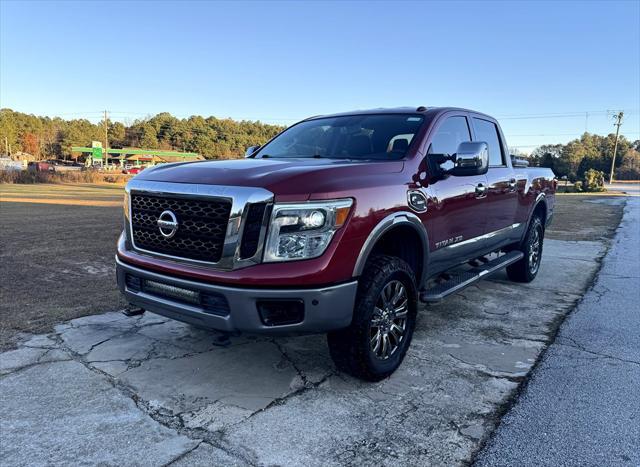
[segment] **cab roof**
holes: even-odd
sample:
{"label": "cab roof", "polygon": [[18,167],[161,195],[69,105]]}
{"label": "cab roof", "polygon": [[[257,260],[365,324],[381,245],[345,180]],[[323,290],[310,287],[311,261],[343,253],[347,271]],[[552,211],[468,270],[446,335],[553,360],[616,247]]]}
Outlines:
{"label": "cab roof", "polygon": [[345,112],[323,115],[318,115],[308,118],[307,120],[345,116],[365,115],[386,114],[410,114],[432,116],[449,111],[460,111],[486,115],[480,112],[468,109],[452,107],[425,107],[427,106],[407,107],[380,108],[357,110]]}

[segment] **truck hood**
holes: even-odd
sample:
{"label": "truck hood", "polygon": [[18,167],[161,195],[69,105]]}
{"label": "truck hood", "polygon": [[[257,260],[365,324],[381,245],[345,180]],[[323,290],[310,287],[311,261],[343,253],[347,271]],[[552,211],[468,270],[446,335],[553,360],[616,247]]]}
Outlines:
{"label": "truck hood", "polygon": [[251,159],[195,162],[162,165],[145,170],[136,176],[136,180],[144,180],[165,182],[235,186],[260,187],[269,190],[278,197],[305,199],[314,194],[327,194],[339,192],[347,189],[380,183],[379,177],[401,171],[403,167],[403,161],[356,161],[332,159],[318,159],[301,158],[297,159]]}

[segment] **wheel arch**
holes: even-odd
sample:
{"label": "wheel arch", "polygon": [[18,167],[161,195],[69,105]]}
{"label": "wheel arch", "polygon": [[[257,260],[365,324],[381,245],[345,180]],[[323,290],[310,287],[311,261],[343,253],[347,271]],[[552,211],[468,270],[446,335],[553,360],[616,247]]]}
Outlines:
{"label": "wheel arch", "polygon": [[[353,277],[360,277],[369,258],[377,252],[397,256],[407,261],[415,272],[417,287],[421,287],[426,276],[428,248],[429,243],[427,232],[421,220],[415,214],[405,211],[400,211],[389,215],[384,218],[376,225],[367,238],[360,251],[353,272]],[[417,255],[411,255],[413,248],[420,248]],[[403,242],[392,242],[398,239],[403,239]]]}
{"label": "wheel arch", "polygon": [[544,193],[538,194],[528,217],[526,227],[523,232],[521,238],[520,242],[523,241],[529,229],[531,223],[536,213],[540,213],[543,227],[545,230],[547,222],[547,216],[548,210],[547,201]]}
{"label": "wheel arch", "polygon": [[530,216],[529,223],[530,223],[532,218],[534,217],[536,213],[540,213],[542,222],[544,227],[546,227],[547,219],[548,208],[546,198],[542,192],[538,197],[534,206],[532,212]]}

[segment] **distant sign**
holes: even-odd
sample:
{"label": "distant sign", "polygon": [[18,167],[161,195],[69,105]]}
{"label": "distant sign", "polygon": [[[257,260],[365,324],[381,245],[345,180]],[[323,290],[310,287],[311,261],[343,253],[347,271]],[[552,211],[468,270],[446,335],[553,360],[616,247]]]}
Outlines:
{"label": "distant sign", "polygon": [[99,141],[92,141],[92,143],[91,147],[94,148],[102,148],[102,143]]}

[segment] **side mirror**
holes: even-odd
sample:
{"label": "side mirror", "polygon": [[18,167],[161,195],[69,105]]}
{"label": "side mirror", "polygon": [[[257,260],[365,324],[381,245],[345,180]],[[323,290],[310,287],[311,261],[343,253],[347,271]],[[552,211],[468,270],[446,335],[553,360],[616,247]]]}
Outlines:
{"label": "side mirror", "polygon": [[251,146],[247,148],[245,152],[244,157],[247,158],[251,157],[261,146],[259,145],[254,145],[256,146]]}
{"label": "side mirror", "polygon": [[488,170],[489,163],[488,146],[486,142],[462,142],[458,147],[454,161],[454,167],[448,173],[455,176],[466,176],[481,175],[485,174]]}

